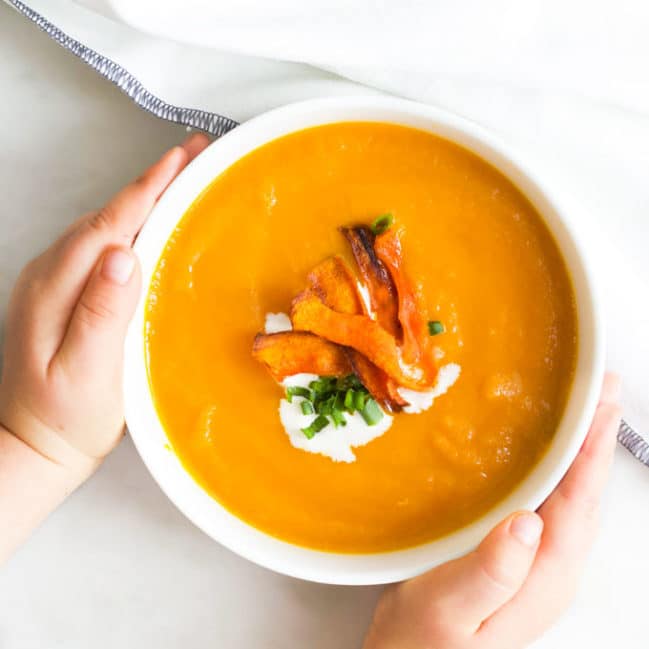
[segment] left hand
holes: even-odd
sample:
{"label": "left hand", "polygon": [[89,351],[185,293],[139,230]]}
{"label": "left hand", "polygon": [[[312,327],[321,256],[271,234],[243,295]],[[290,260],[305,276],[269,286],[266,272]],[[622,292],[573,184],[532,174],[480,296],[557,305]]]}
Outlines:
{"label": "left hand", "polygon": [[0,384],[0,426],[5,428],[49,460],[86,475],[113,449],[123,434],[122,377],[124,337],[139,297],[141,280],[139,267],[131,246],[154,205],[168,185],[191,160],[207,146],[208,140],[204,135],[193,135],[181,146],[174,147],[140,177],[117,194],[105,207],[78,220],[47,250],[24,269],[13,291],[7,319],[2,380]]}
{"label": "left hand", "polygon": [[475,551],[461,558],[442,565],[421,576],[386,589],[377,608],[374,620],[366,639],[363,649],[522,649],[539,636],[557,619],[572,599],[583,565],[597,528],[599,502],[613,455],[620,418],[618,377],[608,374],[605,380],[598,408],[588,436],[571,467],[557,488],[536,513],[519,512],[509,517],[490,532]]}

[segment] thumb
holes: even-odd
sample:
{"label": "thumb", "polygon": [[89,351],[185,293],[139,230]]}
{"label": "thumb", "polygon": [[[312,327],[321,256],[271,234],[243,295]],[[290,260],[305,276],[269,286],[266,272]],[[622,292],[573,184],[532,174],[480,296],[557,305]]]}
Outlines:
{"label": "thumb", "polygon": [[114,361],[122,358],[125,333],[137,303],[141,281],[139,267],[135,254],[129,247],[114,247],[107,250],[97,264],[75,307],[59,353],[69,373],[73,376],[82,378],[93,376],[99,368],[102,372],[121,371],[121,364]]}
{"label": "thumb", "polygon": [[536,514],[531,512],[519,512],[507,518],[491,531],[476,550],[461,558],[443,565],[418,578],[420,588],[430,588],[429,599],[433,597],[438,611],[445,611],[466,629],[472,632],[476,631],[482,622],[512,598],[522,586],[531,568],[538,549],[544,521]]}

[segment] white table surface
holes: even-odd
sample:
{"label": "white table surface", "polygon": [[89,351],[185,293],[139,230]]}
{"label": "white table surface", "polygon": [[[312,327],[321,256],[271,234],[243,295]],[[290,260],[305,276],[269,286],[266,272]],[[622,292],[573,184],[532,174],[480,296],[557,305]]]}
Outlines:
{"label": "white table surface", "polygon": [[[277,575],[253,565],[217,545],[185,519],[158,489],[137,455],[130,440],[125,440],[98,473],[45,522],[24,547],[0,571],[0,649],[105,649],[119,647],[254,649],[357,649],[380,589],[320,586]],[[4,5],[0,5],[0,320],[4,319],[7,295],[22,265],[52,240],[73,217],[101,204],[108,196],[184,135],[184,129],[151,117]],[[649,584],[649,471],[619,448],[604,504],[602,529],[576,602],[559,624],[534,646],[538,649],[577,647],[638,649],[647,647],[645,584]]]}

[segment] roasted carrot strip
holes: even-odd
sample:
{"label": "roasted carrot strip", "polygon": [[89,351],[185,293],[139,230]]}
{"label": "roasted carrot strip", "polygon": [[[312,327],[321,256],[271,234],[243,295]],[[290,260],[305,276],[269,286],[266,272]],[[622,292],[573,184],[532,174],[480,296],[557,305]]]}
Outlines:
{"label": "roasted carrot strip", "polygon": [[277,381],[281,381],[287,376],[300,373],[310,373],[322,376],[345,376],[352,372],[351,364],[343,348],[316,335],[304,332],[295,332],[291,331],[272,334],[258,334],[255,338],[253,346],[253,357],[266,365],[271,374]]}
{"label": "roasted carrot strip", "polygon": [[385,409],[390,412],[399,412],[407,402],[401,397],[397,391],[397,386],[391,378],[382,369],[378,367],[359,352],[351,348],[346,348],[351,365],[354,372],[375,400]]}
{"label": "roasted carrot strip", "polygon": [[357,283],[352,270],[342,257],[336,255],[326,259],[315,267],[308,275],[308,282],[314,293],[330,308],[341,313],[359,314],[364,312],[364,307],[358,291]]}
{"label": "roasted carrot strip", "polygon": [[376,254],[388,270],[397,289],[398,303],[398,316],[403,332],[403,341],[402,345],[403,359],[408,363],[422,367],[428,377],[433,377],[436,371],[432,351],[432,345],[428,329],[428,320],[425,306],[420,294],[403,268],[401,238],[404,230],[397,228],[393,228],[376,237],[374,244]]}
{"label": "roasted carrot strip", "polygon": [[404,364],[401,360],[401,355],[396,339],[375,321],[366,316],[338,313],[327,306],[311,291],[305,291],[294,299],[291,310],[291,319],[295,330],[309,331],[335,343],[355,349],[384,371],[401,386],[417,390],[421,390],[430,387],[429,378],[418,368]]}
{"label": "roasted carrot strip", "polygon": [[358,266],[362,278],[368,289],[372,310],[376,316],[377,322],[395,338],[400,339],[401,333],[401,328],[398,317],[398,305],[396,289],[388,271],[374,251],[374,235],[368,227],[364,226],[353,227],[353,228],[344,227],[340,230],[349,243]]}
{"label": "roasted carrot strip", "polygon": [[[337,312],[351,314],[363,314],[367,311],[359,295],[356,278],[345,260],[339,256],[334,256],[325,260],[315,267],[308,277],[309,284],[314,292],[322,301],[325,305]],[[398,394],[396,385],[384,371],[378,367],[357,351],[350,348],[345,348],[353,370],[375,400],[387,410],[394,412],[400,410],[406,403]]]}

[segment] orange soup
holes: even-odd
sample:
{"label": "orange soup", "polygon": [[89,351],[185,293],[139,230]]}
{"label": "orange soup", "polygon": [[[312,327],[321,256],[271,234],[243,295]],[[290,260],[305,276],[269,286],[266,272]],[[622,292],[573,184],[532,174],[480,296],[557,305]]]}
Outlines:
{"label": "orange soup", "polygon": [[[184,215],[161,256],[148,294],[145,341],[150,385],[160,420],[175,452],[194,479],[223,506],[253,526],[285,541],[321,550],[352,553],[387,551],[421,544],[474,521],[515,488],[542,456],[556,431],[569,392],[576,359],[577,321],[572,285],[558,247],[534,207],[509,180],[479,157],[451,142],[415,129],[377,123],[342,123],[309,129],[278,139],[247,155],[212,182]],[[389,212],[403,229],[403,258],[431,317],[443,324],[443,332],[434,337],[436,359],[462,367],[456,383],[423,414],[396,413],[391,427],[381,436],[353,450],[357,461],[343,463],[293,447],[280,421],[277,408],[284,391],[250,352],[255,334],[263,330],[267,313],[288,312],[313,266],[335,253],[354,263],[340,226],[368,222]]]}

